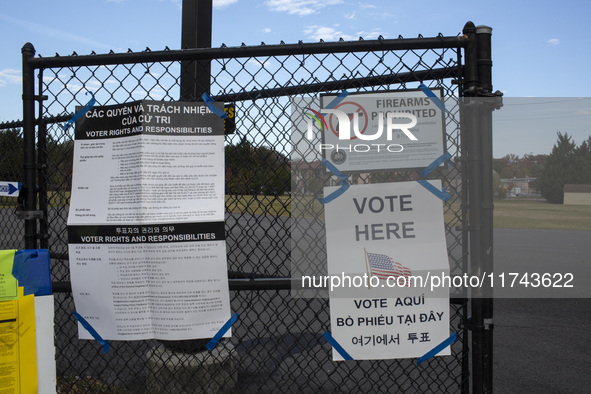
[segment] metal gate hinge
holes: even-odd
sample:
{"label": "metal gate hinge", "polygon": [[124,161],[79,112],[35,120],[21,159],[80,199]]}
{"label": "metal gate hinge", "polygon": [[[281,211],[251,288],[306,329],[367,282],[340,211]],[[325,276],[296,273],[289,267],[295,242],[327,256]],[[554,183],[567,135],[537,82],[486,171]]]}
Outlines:
{"label": "metal gate hinge", "polygon": [[494,328],[493,319],[491,318],[487,319],[483,319],[483,324],[481,325],[473,324],[471,318],[467,318],[465,323],[461,324],[461,328],[471,331],[480,330],[493,330]]}
{"label": "metal gate hinge", "polygon": [[25,220],[36,219],[44,219],[44,215],[43,211],[35,210],[30,210],[18,209],[18,207],[15,211],[15,215],[21,219]]}

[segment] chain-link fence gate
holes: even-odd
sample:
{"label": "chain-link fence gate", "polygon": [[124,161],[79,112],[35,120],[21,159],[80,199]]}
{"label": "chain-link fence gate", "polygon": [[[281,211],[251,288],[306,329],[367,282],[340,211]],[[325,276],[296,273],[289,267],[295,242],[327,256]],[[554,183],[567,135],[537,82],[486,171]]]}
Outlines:
{"label": "chain-link fence gate", "polygon": [[[491,304],[462,297],[451,299],[451,327],[460,339],[451,346],[451,356],[437,357],[420,366],[413,360],[331,362],[331,348],[321,334],[331,327],[327,300],[290,297],[290,128],[290,98],[325,93],[378,91],[415,88],[421,83],[442,89],[447,98],[490,94],[490,29],[478,33],[472,22],[466,24],[463,35],[389,39],[269,45],[161,51],[81,56],[34,57],[35,49],[28,43],[23,48],[23,121],[1,124],[2,133],[12,133],[15,143],[2,149],[17,153],[24,146],[22,158],[24,182],[16,218],[5,202],[2,211],[2,248],[49,248],[56,301],[55,338],[59,392],[173,392],[182,373],[154,374],[146,356],[162,343],[155,341],[112,342],[110,352],[102,354],[96,342],[78,340],[69,273],[66,223],[71,185],[73,146],[73,127],[65,133],[60,125],[71,117],[75,106],[89,101],[84,92],[91,91],[102,106],[143,99],[173,101],[182,97],[184,101],[199,100],[190,92],[180,92],[180,74],[195,62],[211,64],[210,86],[201,86],[197,75],[194,92],[210,92],[214,100],[236,105],[236,132],[226,136],[226,234],[232,310],[241,314],[230,339],[218,345],[236,353],[237,362],[232,366],[236,392],[453,392],[486,391],[492,387],[490,327],[483,325]],[[448,251],[451,275],[469,271],[469,265],[480,264],[481,257],[468,259],[469,253],[480,252],[480,230],[493,225],[484,221],[477,227],[470,225],[486,215],[486,203],[476,211],[468,205],[468,187],[479,190],[483,159],[477,141],[468,138],[465,125],[460,125],[460,109],[458,103],[447,107],[445,122],[447,151],[453,156],[447,167],[436,170],[451,198],[444,205]],[[204,391],[215,392],[221,383],[214,378],[191,383]],[[416,171],[399,171],[397,180],[416,180]],[[6,176],[20,177],[20,167],[9,168],[3,158],[2,171],[14,171]],[[480,53],[476,50],[478,40],[483,42]],[[358,184],[371,181],[359,176]]]}

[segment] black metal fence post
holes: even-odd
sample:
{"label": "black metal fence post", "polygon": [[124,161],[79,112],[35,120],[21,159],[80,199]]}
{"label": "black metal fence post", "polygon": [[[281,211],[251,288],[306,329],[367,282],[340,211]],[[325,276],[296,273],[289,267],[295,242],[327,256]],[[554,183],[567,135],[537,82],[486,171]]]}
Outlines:
{"label": "black metal fence post", "polygon": [[[212,36],[212,0],[183,0],[182,5],[182,28],[181,47],[186,49],[201,48],[211,48]],[[201,100],[200,96],[204,92],[209,93],[211,81],[211,59],[195,61],[191,60],[181,62],[180,85],[180,101],[192,101]],[[174,349],[188,352],[205,351],[205,345],[211,340],[206,338],[204,339],[173,341],[162,341],[165,346]]]}
{"label": "black metal fence post", "polygon": [[[48,203],[49,199],[48,192],[47,161],[48,154],[47,149],[47,124],[42,119],[41,115],[39,115],[39,119],[37,131],[38,135],[37,150],[38,201],[40,214],[39,229],[38,235],[39,243],[39,248],[44,249],[49,249],[49,229],[47,220],[48,214]],[[43,99],[47,97],[42,95],[43,77],[43,72],[39,69],[38,78],[39,83],[38,88],[39,114],[43,113]]]}
{"label": "black metal fence post", "polygon": [[[212,38],[212,0],[183,0],[182,5],[182,26],[181,47],[184,49],[203,48],[211,48]],[[211,60],[204,60],[194,61],[190,60],[181,62],[180,89],[180,99],[184,101],[193,101],[198,100],[203,92],[209,93],[211,78]]]}
{"label": "black metal fence post", "polygon": [[[493,158],[492,112],[497,104],[494,99],[492,92],[492,63],[491,42],[492,28],[485,26],[477,26],[476,30],[477,50],[477,59],[479,90],[479,96],[484,97],[485,101],[479,114],[479,124],[481,143],[481,208],[482,212],[481,217],[482,224],[481,239],[481,260],[483,273],[493,274]],[[493,288],[486,283],[483,287],[484,294],[482,300],[483,328],[482,347],[483,393],[493,393]]]}
{"label": "black metal fence post", "polygon": [[[471,43],[466,46],[466,62],[464,76],[465,88],[464,92],[469,101],[465,109],[467,133],[470,222],[470,275],[475,275],[486,280],[493,270],[493,177],[492,112],[498,104],[494,99],[498,95],[492,93],[492,71],[491,40],[492,28],[485,26],[476,27],[470,22],[464,27],[464,34],[469,37]],[[474,393],[492,393],[493,381],[493,302],[492,286],[486,282],[482,287],[471,289],[471,310],[472,314],[470,323],[472,334],[472,389]]]}
{"label": "black metal fence post", "polygon": [[35,85],[34,74],[34,68],[30,65],[29,60],[35,56],[35,49],[31,43],[26,43],[22,48],[22,62],[23,114],[23,136],[24,158],[24,167],[23,192],[25,193],[23,214],[25,230],[25,249],[37,249],[37,221],[35,215],[37,202],[36,195],[36,170],[35,127],[34,122],[35,110],[34,106],[35,102],[35,96],[34,89]]}
{"label": "black metal fence post", "polygon": [[[464,97],[469,96],[469,92],[475,88],[477,80],[476,65],[475,41],[474,39],[475,29],[474,24],[470,21],[463,27],[463,37],[467,39],[467,43],[464,49],[463,64],[463,69],[460,81],[460,98],[462,105],[460,105],[461,132],[460,135],[461,151],[462,195],[462,253],[465,259],[462,269],[468,272],[469,266],[470,245],[469,228],[470,221],[469,210],[469,196],[467,192],[469,176],[468,172],[469,166],[468,160],[469,142],[467,123],[466,99]],[[467,355],[471,353],[469,321],[471,304],[465,306],[464,323],[467,328],[464,332],[463,338],[464,342],[464,350]],[[471,376],[470,365],[470,357],[463,358],[463,371],[466,375],[462,385],[462,393],[469,393]],[[466,290],[465,297],[470,297]],[[458,52],[459,57],[462,52]]]}
{"label": "black metal fence post", "polygon": [[[470,39],[465,51],[465,91],[464,108],[462,121],[464,128],[461,133],[467,138],[468,191],[469,201],[470,265],[468,274],[480,276],[482,272],[481,253],[481,189],[480,182],[481,172],[480,137],[478,127],[478,104],[475,99],[478,89],[476,29],[471,21],[465,25],[463,33]],[[482,300],[479,288],[471,288],[471,313],[470,324],[472,336],[472,389],[474,393],[482,393],[483,368],[482,363],[483,354],[482,331],[483,322],[482,309]]]}

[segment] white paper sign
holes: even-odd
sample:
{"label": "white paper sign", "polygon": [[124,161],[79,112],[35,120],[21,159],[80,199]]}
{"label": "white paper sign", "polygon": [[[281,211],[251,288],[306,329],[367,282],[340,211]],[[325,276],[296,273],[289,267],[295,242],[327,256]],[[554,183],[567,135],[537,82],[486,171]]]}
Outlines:
{"label": "white paper sign", "polygon": [[[340,135],[342,126],[336,113],[324,114],[323,109],[330,105],[338,96],[322,96],[319,111],[323,114],[327,129],[322,133],[322,144],[318,146],[324,157],[338,167],[340,171],[347,173],[410,168],[422,168],[426,167],[445,152],[444,137],[445,126],[443,113],[434,100],[418,90],[403,90],[405,91],[350,94],[332,108],[346,114],[349,120],[349,132],[351,139],[343,140]],[[405,132],[401,127],[391,127],[397,124],[403,125],[411,123],[411,119],[388,117],[396,113],[403,114],[412,114],[416,120],[416,124]],[[434,93],[442,100],[442,89],[433,89]],[[362,137],[356,136],[355,127]],[[410,135],[417,139],[412,141]]]}
{"label": "white paper sign", "polygon": [[[449,337],[449,287],[438,287],[431,292],[427,282],[417,283],[419,276],[423,281],[430,275],[449,275],[449,270],[444,227],[442,201],[416,181],[378,184],[353,185],[342,195],[325,205],[328,265],[328,275],[331,279],[333,288],[330,295],[331,332],[336,341],[355,359],[388,359],[420,357]],[[328,187],[324,189],[325,197],[339,188]],[[333,360],[344,360],[339,353],[333,349]],[[440,190],[441,181],[429,181]],[[449,346],[438,355],[450,355]]]}
{"label": "white paper sign", "polygon": [[[202,103],[140,101],[121,105],[93,108],[77,123],[71,201],[68,222],[69,250],[72,287],[77,311],[104,339],[119,340],[159,339],[178,340],[212,337],[230,317],[224,226],[224,123]],[[93,339],[87,331],[80,327],[79,334],[81,339]]]}
{"label": "white paper sign", "polygon": [[0,181],[0,196],[17,197],[19,196],[21,185],[19,182],[6,182]]}

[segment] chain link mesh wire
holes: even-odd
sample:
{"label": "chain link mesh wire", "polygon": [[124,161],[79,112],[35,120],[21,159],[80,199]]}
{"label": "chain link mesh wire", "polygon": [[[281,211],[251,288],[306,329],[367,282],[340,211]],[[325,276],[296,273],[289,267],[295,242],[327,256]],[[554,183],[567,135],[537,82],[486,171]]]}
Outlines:
{"label": "chain link mesh wire", "polygon": [[[164,371],[173,356],[180,362],[194,362],[189,354],[167,352],[159,341],[112,342],[110,352],[103,354],[97,342],[77,340],[77,325],[72,315],[74,304],[70,292],[56,293],[55,338],[59,392],[103,392],[124,393],[171,392],[223,392],[224,381],[231,392],[460,392],[467,388],[469,352],[465,327],[467,303],[463,298],[451,303],[451,330],[458,333],[459,340],[451,346],[452,355],[434,358],[418,367],[414,359],[372,361],[332,362],[330,346],[321,335],[330,327],[328,301],[321,298],[293,298],[288,290],[258,290],[254,288],[230,292],[232,310],[241,314],[234,326],[232,339],[220,341],[216,349],[235,355],[227,377],[219,370],[206,377],[188,376],[180,370]],[[209,94],[216,100],[234,104],[236,109],[236,131],[226,137],[226,228],[229,278],[281,278],[290,276],[290,171],[294,165],[290,137],[290,98],[297,96],[314,96],[320,93],[359,92],[416,88],[420,82],[442,89],[446,97],[458,97],[454,79],[461,77],[460,49],[358,50],[354,52],[276,55],[270,48],[263,56],[212,58]],[[107,65],[88,65],[39,69],[40,94],[47,96],[38,119],[46,119],[47,140],[46,149],[47,172],[40,180],[47,189],[47,246],[51,252],[53,282],[66,282],[70,280],[67,253],[67,219],[72,170],[74,127],[64,131],[61,124],[50,119],[67,119],[78,105],[84,105],[93,93],[98,105],[113,105],[141,99],[171,101],[188,94],[180,91],[180,72],[188,63],[180,60]],[[461,272],[466,264],[466,241],[462,232],[454,230],[464,222],[467,209],[463,188],[464,181],[460,160],[451,160],[448,166],[434,171],[432,177],[443,179],[443,185],[452,197],[444,205],[451,274]],[[462,155],[458,105],[452,104],[447,107],[445,136],[448,152],[456,159]],[[22,231],[3,218],[3,231],[15,234],[6,244],[18,248]],[[399,171],[396,175],[386,174],[384,181],[417,180],[417,171]],[[201,362],[203,368],[220,355],[212,351]],[[310,235],[310,246],[325,235],[320,228],[317,233]],[[371,179],[357,174],[356,183],[369,183]],[[308,214],[318,221],[318,211],[311,207]],[[3,215],[9,216],[4,206]]]}
{"label": "chain link mesh wire", "polygon": [[[23,176],[23,141],[22,128],[18,127],[16,122],[7,122],[0,124],[0,181],[5,182],[22,182]],[[22,222],[16,215],[15,212],[21,204],[20,198],[8,196],[0,196],[0,235],[0,249],[23,249],[24,245],[24,230]]]}

